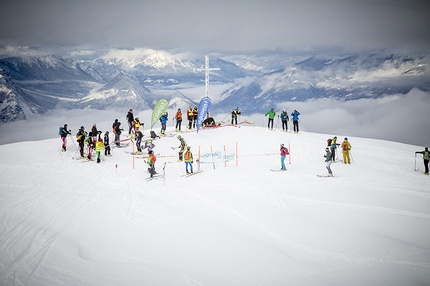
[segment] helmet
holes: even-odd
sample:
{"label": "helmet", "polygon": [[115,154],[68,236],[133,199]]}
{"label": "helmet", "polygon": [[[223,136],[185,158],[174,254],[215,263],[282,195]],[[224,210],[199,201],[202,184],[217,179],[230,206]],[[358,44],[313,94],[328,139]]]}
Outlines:
{"label": "helmet", "polygon": [[279,145],[282,147],[284,147],[284,144]]}
{"label": "helmet", "polygon": [[179,135],[176,137],[179,139],[181,139],[181,136]]}
{"label": "helmet", "polygon": [[80,129],[84,130],[85,129],[84,126],[81,126]]}
{"label": "helmet", "polygon": [[325,151],[329,151],[329,150],[328,146],[325,150]]}
{"label": "helmet", "polygon": [[283,112],[287,112],[285,108],[283,111]]}
{"label": "helmet", "polygon": [[148,153],[149,154],[153,154],[153,150],[149,150]]}
{"label": "helmet", "polygon": [[109,134],[109,131],[106,131],[105,134]]}
{"label": "helmet", "polygon": [[190,150],[190,146],[187,146],[187,150]]}
{"label": "helmet", "polygon": [[346,137],[345,136],[344,140],[348,141],[348,138]]}

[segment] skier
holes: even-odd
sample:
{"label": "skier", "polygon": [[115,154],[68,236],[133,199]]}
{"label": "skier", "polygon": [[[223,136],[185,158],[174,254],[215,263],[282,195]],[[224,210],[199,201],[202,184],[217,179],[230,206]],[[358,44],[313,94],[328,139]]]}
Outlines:
{"label": "skier", "polygon": [[115,119],[114,123],[112,125],[112,131],[115,135],[115,128],[118,123],[118,119]]}
{"label": "skier", "polygon": [[87,147],[87,158],[90,162],[92,159],[92,152],[94,145],[93,141],[93,137],[92,132],[89,132],[87,136],[85,138],[85,142],[84,142]]}
{"label": "skier", "polygon": [[92,128],[91,130],[93,138],[93,146],[96,146],[96,144],[98,132],[96,125],[96,123],[94,123]]}
{"label": "skier", "polygon": [[104,137],[104,144],[105,152],[105,156],[111,156],[110,149],[111,151],[109,140],[109,133],[110,132],[106,131]]}
{"label": "skier", "polygon": [[138,129],[135,129],[135,133],[136,147],[137,149],[136,154],[142,154],[142,150],[141,143],[143,136],[142,132]]}
{"label": "skier", "polygon": [[282,124],[282,129],[287,132],[288,132],[288,125],[289,117],[287,112],[286,109],[284,109],[281,114],[280,116]]}
{"label": "skier", "polygon": [[178,109],[178,110],[175,116],[176,122],[175,131],[177,132],[181,132],[181,126],[182,118],[182,114],[181,109]]}
{"label": "skier", "polygon": [[70,134],[71,134],[71,130],[68,130],[67,127],[68,127],[67,124],[64,124],[63,128],[61,128],[60,134],[62,142],[62,151],[64,152],[66,151],[67,143],[67,135]]}
{"label": "skier", "polygon": [[293,113],[291,113],[292,118],[293,122],[293,124],[294,132],[297,133],[299,132],[299,118],[300,112],[299,112],[296,110],[294,110]]}
{"label": "skier", "polygon": [[102,131],[98,131],[98,137],[96,142],[95,149],[97,157],[97,163],[100,163],[101,159],[100,157],[102,152],[104,148],[104,144],[102,139],[101,136]]}
{"label": "skier", "polygon": [[[187,149],[184,155],[184,157],[186,172],[187,174],[192,173],[193,173],[193,156],[190,150],[190,146],[187,146]],[[190,171],[188,171],[188,166],[190,166]]]}
{"label": "skier", "polygon": [[148,149],[148,153],[153,150],[154,147],[155,149],[155,144],[153,144],[152,140],[148,139],[150,140],[146,140],[144,145],[143,149],[147,149],[146,148]]}
{"label": "skier", "polygon": [[192,129],[193,115],[193,111],[192,106],[189,106],[189,109],[187,111],[187,118],[189,122],[187,127],[188,129]]}
{"label": "skier", "polygon": [[331,141],[331,145],[330,145],[332,157],[332,161],[335,162],[336,162],[335,155],[336,157],[336,150],[337,146],[341,145],[337,143],[337,136],[334,136]]}
{"label": "skier", "polygon": [[196,128],[196,124],[198,115],[198,110],[197,106],[194,106],[193,113],[193,128]]}
{"label": "skier", "polygon": [[179,135],[177,137],[179,141],[180,139],[180,146],[178,147],[179,149],[179,160],[178,160],[179,162],[183,160],[183,154],[186,149],[186,147],[187,145],[185,140]]}
{"label": "skier", "polygon": [[156,175],[155,169],[155,165],[156,159],[155,155],[154,155],[152,150],[151,149],[148,153],[148,155],[147,164],[149,165],[148,170],[148,171],[150,174],[151,179],[155,173]]}
{"label": "skier", "polygon": [[281,144],[280,147],[281,164],[281,170],[287,170],[286,166],[285,165],[285,161],[286,155],[288,155],[289,154],[288,149],[283,145],[285,144]]}
{"label": "skier", "polygon": [[417,154],[423,154],[423,158],[425,170],[424,174],[427,175],[429,175],[429,153],[428,146],[427,148],[426,146],[424,151],[418,151],[414,153]]}
{"label": "skier", "polygon": [[115,136],[115,143],[117,147],[120,147],[120,136],[122,132],[124,129],[121,128],[121,122],[118,122],[115,127],[115,132],[114,130]]}
{"label": "skier", "polygon": [[265,114],[265,116],[269,115],[268,124],[268,128],[271,130],[273,130],[273,122],[274,118],[276,115],[276,113],[273,108]]}
{"label": "skier", "polygon": [[163,112],[165,113],[160,117],[161,127],[160,137],[161,136],[165,137],[166,124],[168,120],[168,117],[167,112]]}
{"label": "skier", "polygon": [[344,140],[341,145],[342,147],[343,158],[344,164],[350,164],[351,160],[349,151],[351,150],[351,145],[348,140],[349,139],[345,137]]}
{"label": "skier", "polygon": [[329,176],[333,176],[333,175],[332,171],[330,167],[332,163],[332,155],[329,148],[327,146],[325,150],[326,152],[327,153],[323,156],[326,158],[325,161],[327,165],[326,164],[327,171],[328,169]]}
{"label": "skier", "polygon": [[129,136],[133,135],[131,133],[133,128],[133,124],[134,118],[133,111],[134,110],[130,109],[126,116],[126,119],[128,123],[129,129]]}
{"label": "skier", "polygon": [[231,124],[236,124],[237,126],[237,119],[238,115],[242,114],[241,113],[238,107],[236,109],[232,111],[231,116],[232,114]]}
{"label": "skier", "polygon": [[139,130],[140,127],[143,126],[143,123],[140,122],[138,117],[136,117],[133,122],[133,128],[135,133],[138,129]]}
{"label": "skier", "polygon": [[80,155],[81,158],[84,158],[84,143],[86,135],[86,133],[84,127],[85,126],[81,126],[79,130],[76,135],[77,141],[79,145]]}

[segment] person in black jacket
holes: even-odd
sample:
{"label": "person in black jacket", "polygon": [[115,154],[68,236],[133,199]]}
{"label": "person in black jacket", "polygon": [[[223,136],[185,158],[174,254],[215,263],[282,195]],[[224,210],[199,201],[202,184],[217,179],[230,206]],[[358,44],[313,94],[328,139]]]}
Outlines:
{"label": "person in black jacket", "polygon": [[62,151],[64,152],[66,151],[67,143],[67,135],[71,134],[71,131],[66,128],[68,128],[67,124],[64,124],[63,128],[61,130],[61,134],[60,134],[62,142]]}
{"label": "person in black jacket", "polygon": [[111,156],[110,149],[109,137],[109,133],[110,132],[106,131],[104,137],[105,154],[105,156]]}
{"label": "person in black jacket", "polygon": [[128,122],[129,130],[129,134],[130,136],[133,129],[133,124],[134,118],[133,111],[134,110],[130,109],[126,116],[127,122]]}
{"label": "person in black jacket", "polygon": [[84,158],[84,144],[86,135],[87,135],[85,131],[84,126],[81,126],[81,127],[77,133],[76,135],[77,141],[79,145],[80,154],[81,158]]}
{"label": "person in black jacket", "polygon": [[428,168],[429,162],[429,155],[430,157],[428,147],[427,148],[426,146],[424,151],[418,151],[414,153],[417,154],[423,154],[423,158],[425,170],[424,174],[429,175],[429,166]]}

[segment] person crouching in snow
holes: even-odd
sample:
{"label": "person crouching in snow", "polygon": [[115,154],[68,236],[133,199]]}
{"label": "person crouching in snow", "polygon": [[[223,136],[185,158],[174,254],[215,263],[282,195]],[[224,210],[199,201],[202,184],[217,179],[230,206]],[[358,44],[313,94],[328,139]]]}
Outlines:
{"label": "person crouching in snow", "polygon": [[327,163],[326,167],[328,171],[329,175],[329,176],[333,176],[332,171],[330,167],[332,163],[332,154],[329,148],[328,147],[325,149],[326,153],[324,156],[326,158],[325,161]]}
{"label": "person crouching in snow", "polygon": [[100,157],[101,153],[104,149],[104,143],[102,138],[101,137],[101,131],[98,131],[98,137],[97,139],[95,148],[97,157],[97,163],[100,163],[101,158]]}
{"label": "person crouching in snow", "polygon": [[155,155],[154,155],[152,150],[151,149],[148,153],[148,155],[147,164],[149,165],[148,170],[148,171],[150,174],[151,179],[155,173],[156,175],[155,169],[155,165],[156,159]]}
{"label": "person crouching in snow", "polygon": [[[193,156],[190,150],[190,146],[187,146],[187,149],[185,153],[184,154],[184,158],[186,171],[187,175],[189,173],[193,173]],[[188,171],[188,166],[190,167],[190,171]]]}

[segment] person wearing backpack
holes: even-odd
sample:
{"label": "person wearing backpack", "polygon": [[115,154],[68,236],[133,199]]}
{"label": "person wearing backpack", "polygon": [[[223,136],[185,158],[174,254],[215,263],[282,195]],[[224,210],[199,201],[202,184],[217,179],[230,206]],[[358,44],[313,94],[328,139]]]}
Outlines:
{"label": "person wearing backpack", "polygon": [[133,111],[134,110],[130,109],[127,114],[126,117],[127,123],[128,121],[129,131],[129,136],[133,135],[131,133],[133,129],[133,124],[134,118]]}
{"label": "person wearing backpack", "polygon": [[105,156],[111,156],[110,150],[111,151],[109,140],[109,131],[106,131],[104,137],[104,144],[105,152]]}
{"label": "person wearing backpack", "polygon": [[180,146],[178,147],[179,151],[179,160],[178,160],[179,162],[183,161],[183,154],[186,149],[187,144],[184,138],[179,135],[177,137],[179,141],[180,139]]}
{"label": "person wearing backpack", "polygon": [[337,136],[334,136],[331,141],[331,145],[330,145],[332,157],[332,162],[335,162],[336,160],[336,150],[337,146],[341,145],[338,143],[337,142]]}
{"label": "person wearing backpack", "polygon": [[424,151],[418,151],[414,153],[417,154],[423,154],[423,158],[425,170],[424,174],[427,175],[429,175],[429,159],[430,157],[428,147],[427,148],[426,146]]}
{"label": "person wearing backpack", "polygon": [[87,158],[90,162],[92,159],[92,151],[94,146],[92,132],[90,132],[86,135],[85,140],[85,142],[84,142],[87,147]]}
{"label": "person wearing backpack", "polygon": [[[187,174],[192,173],[193,173],[193,156],[190,150],[190,146],[187,146],[187,149],[185,153],[184,154],[184,159],[186,172]],[[190,171],[188,171],[188,166],[190,167]]]}
{"label": "person wearing backpack", "polygon": [[350,164],[351,161],[350,156],[351,145],[348,140],[349,139],[345,137],[344,140],[341,145],[343,156],[344,165],[345,164]]}
{"label": "person wearing backpack", "polygon": [[117,147],[120,147],[120,136],[122,132],[124,129],[121,128],[121,122],[118,122],[115,126],[115,132],[114,130],[115,136],[115,143]]}
{"label": "person wearing backpack", "polygon": [[84,158],[84,145],[86,134],[84,127],[85,126],[81,126],[81,127],[77,133],[76,135],[77,141],[79,145],[80,154],[81,158]]}
{"label": "person wearing backpack", "polygon": [[136,154],[142,154],[142,149],[141,144],[143,136],[142,132],[138,129],[135,129],[135,134],[136,146],[136,150],[137,148]]}
{"label": "person wearing backpack", "polygon": [[66,129],[68,128],[67,124],[63,124],[65,125],[61,128],[60,126],[60,135],[62,142],[62,151],[64,152],[66,151],[67,143],[67,135],[71,134],[71,130]]}
{"label": "person wearing backpack", "polygon": [[156,158],[151,149],[148,153],[148,155],[147,164],[149,165],[148,170],[148,171],[150,174],[151,179],[155,173],[156,175],[155,166]]}
{"label": "person wearing backpack", "polygon": [[237,121],[238,115],[242,114],[241,113],[238,107],[236,109],[232,111],[231,116],[232,116],[231,123],[232,124],[233,124],[237,125]]}
{"label": "person wearing backpack", "polygon": [[288,155],[289,154],[288,149],[283,145],[285,144],[281,144],[280,147],[281,164],[281,170],[287,170],[286,166],[285,165],[285,161],[286,155]]}
{"label": "person wearing backpack", "polygon": [[101,159],[100,157],[102,152],[104,148],[104,144],[102,139],[101,136],[102,131],[98,131],[98,137],[95,145],[95,149],[97,157],[97,163],[100,163]]}
{"label": "person wearing backpack", "polygon": [[281,114],[280,116],[282,124],[282,127],[283,131],[289,132],[288,131],[288,125],[289,117],[287,112],[286,109],[284,109]]}

